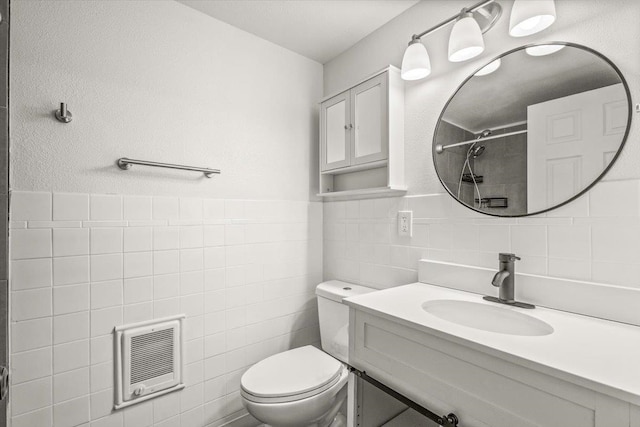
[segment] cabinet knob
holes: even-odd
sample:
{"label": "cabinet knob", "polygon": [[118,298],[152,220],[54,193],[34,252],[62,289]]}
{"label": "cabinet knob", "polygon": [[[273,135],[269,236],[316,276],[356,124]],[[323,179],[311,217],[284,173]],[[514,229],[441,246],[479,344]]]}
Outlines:
{"label": "cabinet knob", "polygon": [[345,123],[344,128],[346,130],[350,129],[349,128],[349,125],[346,125]]}
{"label": "cabinet knob", "polygon": [[349,129],[353,129],[353,124],[349,124]]}

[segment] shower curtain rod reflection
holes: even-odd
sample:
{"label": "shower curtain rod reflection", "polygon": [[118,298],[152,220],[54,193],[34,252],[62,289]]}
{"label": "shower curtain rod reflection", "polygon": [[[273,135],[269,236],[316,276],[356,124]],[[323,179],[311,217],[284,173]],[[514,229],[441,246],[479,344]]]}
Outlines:
{"label": "shower curtain rod reflection", "polygon": [[218,169],[213,169],[181,165],[166,163],[162,163],[150,161],[140,160],[125,158],[119,158],[117,162],[118,167],[123,170],[127,170],[131,169],[132,165],[139,165],[184,170],[202,172],[207,178],[211,178],[213,174],[219,174],[222,172]]}
{"label": "shower curtain rod reflection", "polygon": [[[475,143],[480,141],[477,139],[470,140],[461,142],[453,144],[445,145],[440,144],[436,145],[435,149],[437,154],[443,153],[445,149]],[[482,143],[483,142],[494,139],[501,138],[509,136],[527,133],[527,130],[523,130],[517,131],[497,135],[489,136],[481,138]]]}

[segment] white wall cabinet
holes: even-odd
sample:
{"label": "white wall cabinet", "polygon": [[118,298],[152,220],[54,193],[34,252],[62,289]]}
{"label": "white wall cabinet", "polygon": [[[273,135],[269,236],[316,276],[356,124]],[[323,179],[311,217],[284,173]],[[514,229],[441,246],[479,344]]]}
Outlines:
{"label": "white wall cabinet", "polygon": [[388,90],[387,73],[372,78],[347,91],[341,93],[322,103],[321,110],[321,139],[322,161],[321,170],[325,171],[348,166],[364,164],[388,159],[388,141],[386,129],[388,117],[387,104]]}
{"label": "white wall cabinet", "polygon": [[350,137],[352,133],[350,128],[351,124],[350,115],[351,103],[349,90],[340,94],[321,104],[321,170],[324,171],[349,166],[351,163],[351,150]]}
{"label": "white wall cabinet", "polygon": [[404,181],[404,86],[397,68],[391,66],[369,77],[354,87],[327,98],[321,102],[320,115],[320,196],[364,195],[387,191],[405,191]]}
{"label": "white wall cabinet", "polygon": [[630,418],[630,427],[640,427],[640,406],[635,405],[631,405]]}

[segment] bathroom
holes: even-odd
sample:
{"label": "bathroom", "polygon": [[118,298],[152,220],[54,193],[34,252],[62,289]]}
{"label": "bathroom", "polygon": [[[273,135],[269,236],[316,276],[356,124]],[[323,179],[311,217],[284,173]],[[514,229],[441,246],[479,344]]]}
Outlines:
{"label": "bathroom", "polygon": [[[467,341],[478,339],[476,347],[444,339],[447,329],[431,341],[442,345],[432,353],[407,310],[385,315],[399,320],[390,326],[374,315],[374,296],[417,291],[422,282],[476,295],[499,295],[491,283],[502,253],[516,254],[516,298],[539,306],[533,310],[507,308],[550,323],[556,331],[545,336],[514,338],[536,351],[535,342],[563,339],[558,313],[576,313],[593,327],[579,326],[566,342],[580,338],[580,346],[593,341],[588,334],[602,326],[620,354],[640,353],[640,341],[626,340],[640,325],[634,303],[640,303],[640,130],[637,93],[640,89],[640,3],[634,0],[554,0],[556,21],[542,31],[518,38],[509,35],[514,0],[495,0],[502,11],[483,36],[484,51],[463,62],[448,61],[450,35],[456,16],[476,2],[455,0],[344,1],[2,0],[0,4],[2,52],[2,208],[6,213],[1,269],[2,392],[0,426],[27,427],[257,426],[266,423],[247,411],[240,378],[259,362],[292,349],[322,346],[316,286],[332,280],[383,291],[347,298],[356,327],[349,330],[349,348],[355,355],[341,411],[348,426],[378,427],[400,414],[413,414],[404,427],[438,425],[415,413],[456,414],[461,426],[640,426],[640,380],[637,370],[590,380],[529,360],[487,331],[467,336],[463,325],[455,328]],[[576,49],[610,66],[625,85],[628,107],[615,154],[590,184],[551,207],[530,210],[515,194],[486,193],[492,167],[481,167],[496,151],[503,125],[476,141],[485,127],[471,129],[463,138],[444,141],[446,110],[467,80],[503,54],[502,70],[521,46],[570,43],[558,55]],[[396,103],[389,111],[394,137],[388,160],[375,160],[377,168],[344,165],[346,173],[326,173],[321,153],[323,104],[373,76],[399,71],[411,37],[448,20],[448,24],[419,38],[430,58],[431,74],[419,80],[388,80]],[[119,403],[117,334],[123,326],[173,318],[181,333],[181,381],[164,392]],[[384,364],[393,357],[367,354],[354,335],[362,329],[383,340],[378,353],[418,342],[405,354],[429,355],[445,373],[457,359],[499,376],[470,371],[465,381],[485,394],[456,393],[426,368],[414,376]],[[629,362],[583,352],[568,369],[625,367]],[[475,160],[466,148],[438,153],[435,147],[470,140],[466,147],[487,147]],[[196,171],[149,167],[144,161],[195,167]],[[366,379],[377,380],[401,395],[397,401]],[[447,171],[437,162],[455,152],[456,168]],[[486,401],[507,389],[514,399]],[[521,210],[503,215],[505,200]],[[455,200],[459,184],[466,192],[462,204]],[[491,100],[473,109],[490,111]],[[428,390],[410,381],[423,378]],[[358,396],[371,398],[357,409]],[[487,183],[472,183],[481,174]]]}

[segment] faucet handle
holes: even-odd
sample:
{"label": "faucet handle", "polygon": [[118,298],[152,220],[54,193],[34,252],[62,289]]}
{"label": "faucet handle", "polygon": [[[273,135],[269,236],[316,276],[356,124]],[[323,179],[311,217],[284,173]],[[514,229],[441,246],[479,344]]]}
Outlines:
{"label": "faucet handle", "polygon": [[502,262],[512,262],[517,260],[521,260],[521,258],[516,255],[512,253],[499,253],[499,261]]}

